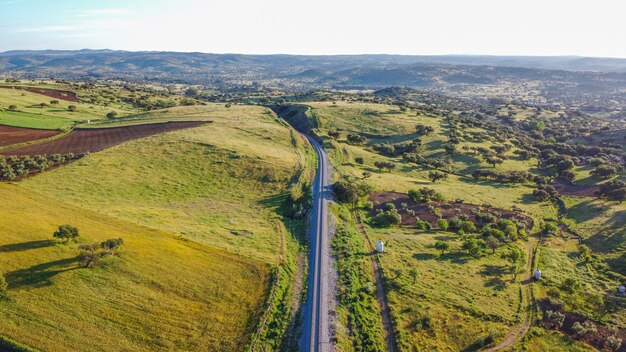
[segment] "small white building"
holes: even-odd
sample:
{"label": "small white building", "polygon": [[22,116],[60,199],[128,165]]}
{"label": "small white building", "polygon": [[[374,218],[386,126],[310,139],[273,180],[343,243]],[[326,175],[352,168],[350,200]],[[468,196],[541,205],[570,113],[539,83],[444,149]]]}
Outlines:
{"label": "small white building", "polygon": [[541,274],[542,274],[540,270],[538,269],[536,269],[533,274],[533,276],[536,280],[540,280],[541,278]]}
{"label": "small white building", "polygon": [[626,288],[623,284],[619,286],[618,291],[619,293],[623,295],[626,294]]}
{"label": "small white building", "polygon": [[376,244],[376,251],[379,253],[384,253],[384,242],[379,240]]}

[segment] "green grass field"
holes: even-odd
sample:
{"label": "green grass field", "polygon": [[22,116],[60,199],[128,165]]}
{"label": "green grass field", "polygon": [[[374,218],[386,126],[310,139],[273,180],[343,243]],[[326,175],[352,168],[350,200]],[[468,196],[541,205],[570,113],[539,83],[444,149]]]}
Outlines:
{"label": "green grass field", "polygon": [[[116,111],[120,117],[138,113],[139,111],[128,104],[122,103],[106,106],[97,104],[85,103],[75,103],[62,100],[56,105],[51,105],[50,101],[54,99],[50,97],[17,89],[0,88],[0,124],[4,124],[19,127],[24,127],[50,129],[66,129],[71,128],[74,124],[82,122],[106,119],[106,114],[111,111]],[[75,112],[67,111],[70,105],[74,105],[79,109]],[[10,105],[15,105],[17,108],[16,112],[7,110]],[[47,106],[41,107],[41,103],[47,104]]]}
{"label": "green grass field", "polygon": [[[158,350],[241,350],[250,338],[268,289],[269,267],[263,263],[213,249],[171,235],[63,203],[15,185],[0,184],[0,198],[4,204],[0,225],[0,268],[9,282],[8,300],[0,300],[0,332],[7,337],[44,351],[63,351],[118,350],[135,351]],[[53,242],[51,233],[63,223],[73,224],[81,230],[80,244],[120,237],[125,240],[125,245],[116,256],[105,259],[103,265],[93,269],[79,268],[77,244],[66,245]]]}
{"label": "green grass field", "polygon": [[215,122],[206,126],[151,137],[123,144],[85,158],[66,167],[48,172],[24,181],[22,186],[73,204],[119,218],[184,236],[199,242],[274,263],[280,258],[287,233],[281,220],[275,213],[287,194],[289,182],[303,166],[303,141],[264,108],[242,107],[233,110],[217,107],[203,112],[198,108],[189,109],[194,113],[203,114]]}
{"label": "green grass field", "polygon": [[[302,223],[285,218],[281,209],[292,185],[310,178],[311,156],[302,137],[264,108],[212,104],[205,106],[183,107],[151,112],[139,120],[120,121],[110,126],[181,119],[209,120],[213,123],[197,128],[168,133],[128,142],[89,156],[66,166],[30,178],[8,188],[41,200],[46,215],[31,217],[37,203],[16,204],[20,216],[37,228],[24,242],[48,240],[55,226],[68,223],[78,226],[90,240],[122,236],[128,244],[119,257],[108,258],[103,266],[95,269],[74,269],[78,251],[76,246],[51,245],[27,251],[11,251],[13,257],[1,263],[0,270],[25,286],[9,289],[11,300],[2,304],[7,337],[44,350],[90,350],[77,343],[82,340],[106,350],[152,350],[244,350],[256,330],[270,290],[270,271],[277,267],[282,273],[273,304],[281,306],[300,296],[293,285],[298,275],[297,253],[302,249]],[[259,340],[260,346],[277,346],[293,311],[284,308],[279,311],[273,310]],[[28,321],[42,321],[30,326],[34,332],[45,326],[50,332],[38,337],[31,333],[19,335],[20,326]],[[27,309],[12,303],[19,298],[27,306],[26,299],[43,302]],[[15,247],[19,237],[3,236],[9,248]],[[92,305],[103,318],[88,316]],[[8,233],[12,218],[6,218],[7,223],[1,231]],[[90,321],[84,327],[76,328],[84,318]],[[50,328],[56,324],[64,330],[55,332]],[[12,316],[21,316],[22,324]],[[103,322],[108,313],[114,316]],[[112,333],[106,336],[109,325]]]}
{"label": "green grass field", "polygon": [[[485,256],[478,259],[472,258],[460,250],[461,241],[455,241],[456,235],[441,233],[416,233],[413,229],[403,228],[399,229],[370,229],[370,238],[385,241],[386,253],[380,256],[384,272],[390,309],[407,345],[414,346],[424,350],[463,350],[473,345],[478,339],[488,336],[490,332],[496,332],[499,337],[508,333],[508,328],[516,324],[520,307],[519,294],[519,285],[512,282],[512,277],[504,260],[500,258],[498,253]],[[448,238],[452,244],[451,250],[442,256],[434,247],[434,243],[441,238]],[[410,274],[410,269],[416,269],[418,273],[415,284]]]}

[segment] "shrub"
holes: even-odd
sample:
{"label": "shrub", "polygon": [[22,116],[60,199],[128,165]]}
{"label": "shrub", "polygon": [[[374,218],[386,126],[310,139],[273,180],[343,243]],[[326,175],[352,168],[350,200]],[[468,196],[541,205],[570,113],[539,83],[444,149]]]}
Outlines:
{"label": "shrub", "polygon": [[357,157],[356,156],[355,161],[358,164],[362,164],[364,163],[364,159],[361,157]]}
{"label": "shrub", "polygon": [[356,145],[365,143],[366,139],[364,136],[356,134],[348,134],[347,137],[348,143],[351,144],[356,144]]}
{"label": "shrub", "polygon": [[581,322],[576,322],[572,325],[572,329],[576,334],[577,337],[581,337],[589,333],[593,333],[597,332],[597,326],[590,321],[588,320],[581,324],[579,323]]}
{"label": "shrub", "polygon": [[445,219],[439,219],[437,222],[438,228],[443,231],[446,231],[448,229],[449,225],[447,220]]}
{"label": "shrub", "polygon": [[118,113],[116,111],[112,111],[108,113],[107,112],[106,117],[109,119],[113,119],[118,116]]}
{"label": "shrub", "polygon": [[437,192],[433,189],[427,188],[422,188],[418,190],[413,189],[408,192],[408,196],[412,201],[417,202],[442,201],[445,199],[441,193]]}
{"label": "shrub", "polygon": [[8,110],[11,111],[15,111],[17,110],[17,106],[15,105],[9,105]]}
{"label": "shrub", "polygon": [[471,256],[476,258],[480,256],[482,253],[483,249],[481,245],[483,241],[481,241],[471,237],[468,237],[463,243],[462,248]]}
{"label": "shrub", "polygon": [[398,213],[396,209],[384,211],[376,215],[373,220],[374,224],[381,227],[388,227],[397,225],[401,224],[402,218],[400,214]]}
{"label": "shrub", "polygon": [[68,107],[68,111],[72,112],[76,112],[78,110],[77,106],[73,105],[69,105]]}
{"label": "shrub", "polygon": [[478,230],[477,229],[474,223],[470,221],[462,221],[459,228],[461,231],[462,229],[464,233],[474,233]]}
{"label": "shrub", "polygon": [[563,324],[565,319],[565,315],[562,313],[557,311],[547,310],[544,315],[544,319],[549,322],[556,328],[561,328]]}
{"label": "shrub", "polygon": [[384,205],[384,210],[388,211],[397,210],[397,209],[395,205],[396,204],[394,204],[390,202],[389,202]]}
{"label": "shrub", "polygon": [[607,337],[606,345],[613,351],[614,351],[618,350],[621,346],[622,342],[622,339],[612,335]]}
{"label": "shrub", "polygon": [[340,180],[333,185],[333,192],[335,197],[339,202],[348,203],[355,203],[358,199],[359,195],[358,194],[358,190],[355,184],[344,180]]}
{"label": "shrub", "polygon": [[432,226],[427,221],[421,220],[418,219],[416,222],[416,228],[419,230],[427,230]]}
{"label": "shrub", "polygon": [[370,211],[374,209],[374,203],[372,201],[368,201],[363,204],[363,209]]}

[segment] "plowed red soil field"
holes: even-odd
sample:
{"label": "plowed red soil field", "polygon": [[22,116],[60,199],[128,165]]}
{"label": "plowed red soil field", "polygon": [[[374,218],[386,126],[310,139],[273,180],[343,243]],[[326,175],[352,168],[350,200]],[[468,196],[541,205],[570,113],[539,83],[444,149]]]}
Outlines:
{"label": "plowed red soil field", "polygon": [[67,135],[57,139],[42,143],[23,146],[0,151],[0,155],[15,155],[19,156],[26,155],[44,155],[72,153],[77,154],[88,152],[97,152],[112,146],[131,140],[135,139],[172,131],[199,126],[207,123],[207,121],[183,121],[179,122],[172,122],[148,124],[108,128],[77,129]]}
{"label": "plowed red soil field", "polygon": [[43,88],[29,87],[7,86],[2,86],[0,88],[17,89],[22,89],[32,93],[39,94],[60,100],[63,100],[71,102],[80,102],[75,92],[50,89]]}
{"label": "plowed red soil field", "polygon": [[8,146],[14,144],[22,143],[31,141],[43,139],[51,137],[60,133],[60,131],[52,130],[45,130],[24,128],[7,126],[0,125],[0,147]]}

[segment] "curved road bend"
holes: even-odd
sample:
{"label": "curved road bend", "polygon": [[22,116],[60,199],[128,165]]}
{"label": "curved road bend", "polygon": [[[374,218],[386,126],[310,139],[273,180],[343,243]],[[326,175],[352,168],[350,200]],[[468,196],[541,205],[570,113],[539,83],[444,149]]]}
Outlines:
{"label": "curved road bend", "polygon": [[332,351],[333,347],[330,341],[329,320],[329,292],[328,284],[330,249],[328,221],[328,203],[332,195],[330,184],[330,166],[327,156],[322,147],[318,142],[309,136],[305,135],[316,151],[318,156],[318,166],[317,175],[313,187],[313,210],[311,219],[309,265],[307,296],[307,300],[304,306],[303,317],[302,336],[300,344],[300,351],[305,352]]}

